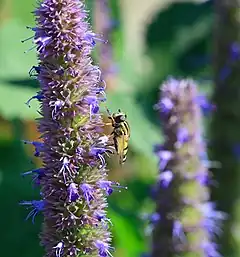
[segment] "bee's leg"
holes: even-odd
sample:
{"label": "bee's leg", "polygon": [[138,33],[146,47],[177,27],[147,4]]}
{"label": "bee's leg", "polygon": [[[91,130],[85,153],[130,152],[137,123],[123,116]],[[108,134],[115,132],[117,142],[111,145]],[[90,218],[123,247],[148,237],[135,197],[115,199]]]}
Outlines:
{"label": "bee's leg", "polygon": [[106,107],[105,107],[107,112],[109,116],[110,117],[111,117],[111,113],[109,109]]}
{"label": "bee's leg", "polygon": [[108,123],[103,124],[107,126],[111,125],[112,127],[112,123],[108,122],[110,123]]}

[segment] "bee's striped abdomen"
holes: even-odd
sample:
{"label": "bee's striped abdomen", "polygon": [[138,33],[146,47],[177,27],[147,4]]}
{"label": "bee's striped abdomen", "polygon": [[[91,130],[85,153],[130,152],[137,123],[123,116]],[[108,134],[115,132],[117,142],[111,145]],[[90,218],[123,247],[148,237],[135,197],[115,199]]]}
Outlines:
{"label": "bee's striped abdomen", "polygon": [[128,145],[126,145],[126,146],[123,150],[123,152],[122,161],[120,162],[125,163],[126,159],[127,159]]}

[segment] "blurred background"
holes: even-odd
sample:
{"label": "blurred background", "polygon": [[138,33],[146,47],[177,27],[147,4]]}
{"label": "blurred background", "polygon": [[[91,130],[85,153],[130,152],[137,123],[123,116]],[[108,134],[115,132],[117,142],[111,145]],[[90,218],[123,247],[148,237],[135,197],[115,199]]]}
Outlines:
{"label": "blurred background", "polygon": [[[105,44],[98,40],[93,56],[97,64],[101,66],[107,85],[108,96],[107,105],[111,111],[121,110],[127,113],[131,129],[131,137],[129,154],[125,165],[121,169],[116,158],[109,159],[110,177],[129,188],[119,193],[115,192],[109,199],[109,215],[114,225],[112,229],[113,237],[113,244],[116,249],[114,256],[129,257],[137,257],[148,251],[149,244],[147,235],[149,230],[143,217],[154,208],[150,195],[158,170],[157,160],[153,153],[154,145],[162,142],[161,123],[153,106],[158,102],[159,86],[168,76],[185,77],[191,77],[197,80],[201,91],[211,96],[214,90],[212,56],[213,50],[213,36],[214,14],[213,1],[190,1],[150,0],[146,1],[132,0],[110,0],[108,8],[104,8],[93,0],[89,0],[85,1],[90,11],[90,21],[95,31],[99,33],[100,39],[109,40]],[[22,144],[21,139],[33,140],[38,138],[35,120],[38,116],[38,103],[32,100],[30,108],[24,103],[38,91],[39,85],[35,80],[29,77],[28,72],[32,66],[37,64],[36,53],[34,49],[26,53],[23,52],[32,47],[31,40],[21,44],[21,40],[31,37],[33,32],[25,27],[34,27],[34,18],[32,12],[37,4],[35,0],[0,0],[0,256],[7,257],[19,256],[24,257],[40,257],[44,253],[39,245],[38,235],[42,220],[41,214],[37,216],[34,225],[29,220],[24,222],[28,212],[17,203],[22,200],[38,199],[38,189],[33,187],[30,178],[23,178],[19,173],[30,170],[41,165],[40,161],[33,157],[33,149]],[[219,180],[221,192],[217,191],[213,195],[213,199],[217,201],[220,209],[230,212],[234,209],[223,204],[226,202],[233,202],[233,196],[229,192],[234,184],[228,183],[229,188],[222,186]],[[228,238],[232,233],[230,228],[223,245],[222,249],[226,257],[238,257],[239,241]],[[238,231],[236,223],[234,232],[239,238],[240,228]],[[231,171],[225,171],[227,178],[231,176]],[[210,123],[208,118],[206,122],[206,129]],[[236,144],[236,150],[239,157],[239,148]],[[220,200],[223,195],[225,200]]]}

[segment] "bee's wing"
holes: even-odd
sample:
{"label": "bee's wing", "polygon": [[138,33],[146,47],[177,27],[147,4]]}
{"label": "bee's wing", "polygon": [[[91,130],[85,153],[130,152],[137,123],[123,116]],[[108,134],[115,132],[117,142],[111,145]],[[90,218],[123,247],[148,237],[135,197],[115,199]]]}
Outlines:
{"label": "bee's wing", "polygon": [[119,137],[119,145],[118,149],[119,159],[120,164],[123,164],[124,163],[126,159],[126,155],[128,150],[128,146],[129,136],[127,135],[121,135],[123,136]]}

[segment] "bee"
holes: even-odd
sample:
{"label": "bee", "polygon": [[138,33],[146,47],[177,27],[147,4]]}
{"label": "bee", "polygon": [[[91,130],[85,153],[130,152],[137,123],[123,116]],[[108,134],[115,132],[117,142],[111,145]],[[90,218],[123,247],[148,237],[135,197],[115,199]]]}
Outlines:
{"label": "bee", "polygon": [[119,162],[121,165],[125,163],[127,157],[129,138],[130,140],[130,128],[128,123],[126,119],[127,119],[127,115],[124,113],[119,109],[117,113],[115,113],[111,114],[109,110],[107,108],[108,117],[111,121],[111,123],[106,124],[108,125],[112,125],[113,129],[111,135],[113,135],[113,139],[114,145],[116,151],[119,156]]}

